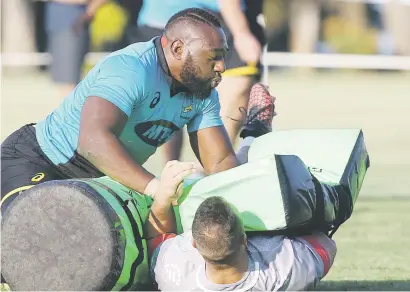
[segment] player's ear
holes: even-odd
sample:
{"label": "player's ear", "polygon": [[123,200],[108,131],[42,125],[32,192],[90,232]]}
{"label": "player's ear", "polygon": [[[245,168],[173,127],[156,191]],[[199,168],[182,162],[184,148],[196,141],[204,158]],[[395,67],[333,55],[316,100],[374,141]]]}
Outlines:
{"label": "player's ear", "polygon": [[182,58],[184,47],[184,43],[180,40],[175,40],[171,45],[171,51],[175,59],[179,60],[183,59]]}
{"label": "player's ear", "polygon": [[243,243],[247,249],[248,246],[248,243],[247,236],[244,232],[243,239]]}
{"label": "player's ear", "polygon": [[192,245],[195,249],[197,248],[196,243],[196,242],[193,238],[191,243]]}

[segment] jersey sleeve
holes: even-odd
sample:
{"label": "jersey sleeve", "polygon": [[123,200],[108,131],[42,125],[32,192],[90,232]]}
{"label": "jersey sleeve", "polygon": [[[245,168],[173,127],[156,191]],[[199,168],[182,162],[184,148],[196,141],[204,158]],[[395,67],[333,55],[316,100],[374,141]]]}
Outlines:
{"label": "jersey sleeve", "polygon": [[[158,287],[167,287],[167,289],[173,290],[178,288],[173,281],[174,277],[173,273],[177,272],[177,269],[175,269],[179,263],[173,263],[169,261],[170,253],[176,252],[174,246],[175,242],[175,238],[172,238],[159,245],[153,253],[151,258],[150,271],[151,278],[157,283]],[[171,285],[173,289],[169,289]]]}
{"label": "jersey sleeve", "polygon": [[143,95],[146,76],[146,69],[139,61],[139,60],[130,56],[122,56],[121,55],[111,57],[104,61],[97,70],[95,80],[88,92],[88,96],[96,96],[108,100],[119,108],[128,116],[131,114],[134,104],[143,98]]}
{"label": "jersey sleeve", "polygon": [[[311,236],[305,236],[292,240],[294,255],[294,260],[292,268],[292,272],[289,278],[287,289],[294,291],[300,291],[313,290],[329,270],[333,262],[333,260],[336,254],[335,242],[323,234],[322,238],[329,242],[326,246],[322,245],[323,239],[321,243],[317,237],[319,235]],[[329,246],[335,246],[330,249]]]}
{"label": "jersey sleeve", "polygon": [[218,126],[223,125],[220,115],[220,106],[218,94],[216,90],[213,90],[211,94],[207,99],[203,101],[202,110],[189,122],[187,126],[188,132],[194,132],[206,128]]}
{"label": "jersey sleeve", "polygon": [[150,271],[152,278],[157,283],[159,291],[184,291],[193,290],[191,279],[199,265],[203,265],[204,261],[197,249],[192,246],[192,234],[187,232],[172,238],[168,239],[158,246],[151,258],[151,262]]}

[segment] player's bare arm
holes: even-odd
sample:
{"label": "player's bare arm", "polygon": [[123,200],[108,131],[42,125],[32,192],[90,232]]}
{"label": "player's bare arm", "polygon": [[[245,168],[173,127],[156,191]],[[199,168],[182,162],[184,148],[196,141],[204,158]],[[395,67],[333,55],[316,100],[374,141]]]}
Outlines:
{"label": "player's bare arm", "polygon": [[154,250],[161,241],[157,240],[159,236],[166,234],[176,234],[176,220],[174,211],[172,206],[172,202],[176,201],[181,194],[182,193],[183,179],[195,172],[195,168],[194,163],[188,162],[181,162],[173,160],[167,163],[164,168],[161,175],[161,181],[159,185],[156,197],[150,209],[149,215],[144,227],[148,246],[150,253]]}
{"label": "player's bare arm", "polygon": [[184,178],[192,174],[196,170],[193,162],[180,162],[175,160],[173,161],[169,161],[165,166],[161,174],[161,182],[158,188],[157,196],[150,209],[149,217],[145,226],[147,238],[151,239],[159,235],[166,233],[176,233],[176,222],[174,213],[172,207],[172,202],[176,201],[182,192],[182,183]]}
{"label": "player's bare arm", "polygon": [[191,146],[197,158],[201,163],[204,168],[206,174],[211,174],[226,170],[241,165],[234,151],[224,126],[220,126],[216,127],[212,127],[203,129],[189,134]]}
{"label": "player's bare arm", "polygon": [[221,13],[227,25],[232,32],[234,39],[234,44],[237,51],[241,59],[245,62],[249,64],[255,63],[255,64],[259,61],[261,50],[261,46],[259,42],[256,38],[251,32],[245,15],[241,7],[240,0],[220,0]]}
{"label": "player's bare arm", "polygon": [[142,193],[144,192],[148,184],[154,177],[154,176],[133,160],[118,138],[128,120],[126,114],[113,104],[105,99],[97,97],[88,97],[85,103],[81,115],[78,149],[79,154],[83,156],[102,172],[132,189]]}

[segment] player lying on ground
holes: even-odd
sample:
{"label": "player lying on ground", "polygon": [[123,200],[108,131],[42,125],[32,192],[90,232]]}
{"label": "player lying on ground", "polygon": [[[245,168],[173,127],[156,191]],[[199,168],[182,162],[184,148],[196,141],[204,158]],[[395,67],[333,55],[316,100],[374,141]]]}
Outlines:
{"label": "player lying on ground", "polygon": [[196,211],[192,227],[192,231],[176,236],[176,225],[174,212],[171,203],[179,197],[177,189],[183,178],[192,173],[192,164],[173,161],[167,164],[163,171],[161,178],[161,185],[150,211],[149,219],[146,224],[146,231],[149,254],[151,258],[151,275],[158,285],[159,290],[192,290],[223,291],[232,290],[247,291],[251,290],[262,291],[291,290],[289,291],[313,289],[322,278],[326,275],[333,263],[336,253],[336,246],[334,241],[321,232],[306,236],[293,238],[268,235],[264,236],[258,235],[247,237],[241,220],[225,200],[219,197],[210,197],[203,202]]}
{"label": "player lying on ground", "polygon": [[[106,175],[136,191],[155,196],[160,180],[146,170],[142,166],[158,147],[170,139],[175,132],[187,124],[193,150],[201,163],[207,174],[222,171],[239,165],[239,161],[234,152],[219,114],[220,106],[215,88],[221,80],[221,74],[225,71],[224,57],[228,49],[225,35],[217,18],[203,9],[188,9],[176,14],[169,20],[163,36],[147,43],[137,43],[111,54],[96,65],[55,111],[37,124],[26,125],[9,136],[1,145],[1,208],[2,212],[19,193],[41,182],[60,179],[99,177]],[[248,124],[253,122],[250,117]]]}

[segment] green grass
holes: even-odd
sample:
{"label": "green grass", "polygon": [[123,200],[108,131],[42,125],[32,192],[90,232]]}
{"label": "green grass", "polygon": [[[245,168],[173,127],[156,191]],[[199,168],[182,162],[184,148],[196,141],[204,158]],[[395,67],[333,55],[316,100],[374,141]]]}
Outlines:
{"label": "green grass", "polygon": [[338,251],[334,265],[327,276],[319,286],[318,290],[356,290],[366,291],[383,290],[387,291],[400,290],[410,290],[410,198],[376,198],[363,197],[358,199],[353,215],[346,223],[339,228],[334,237],[338,247]]}

